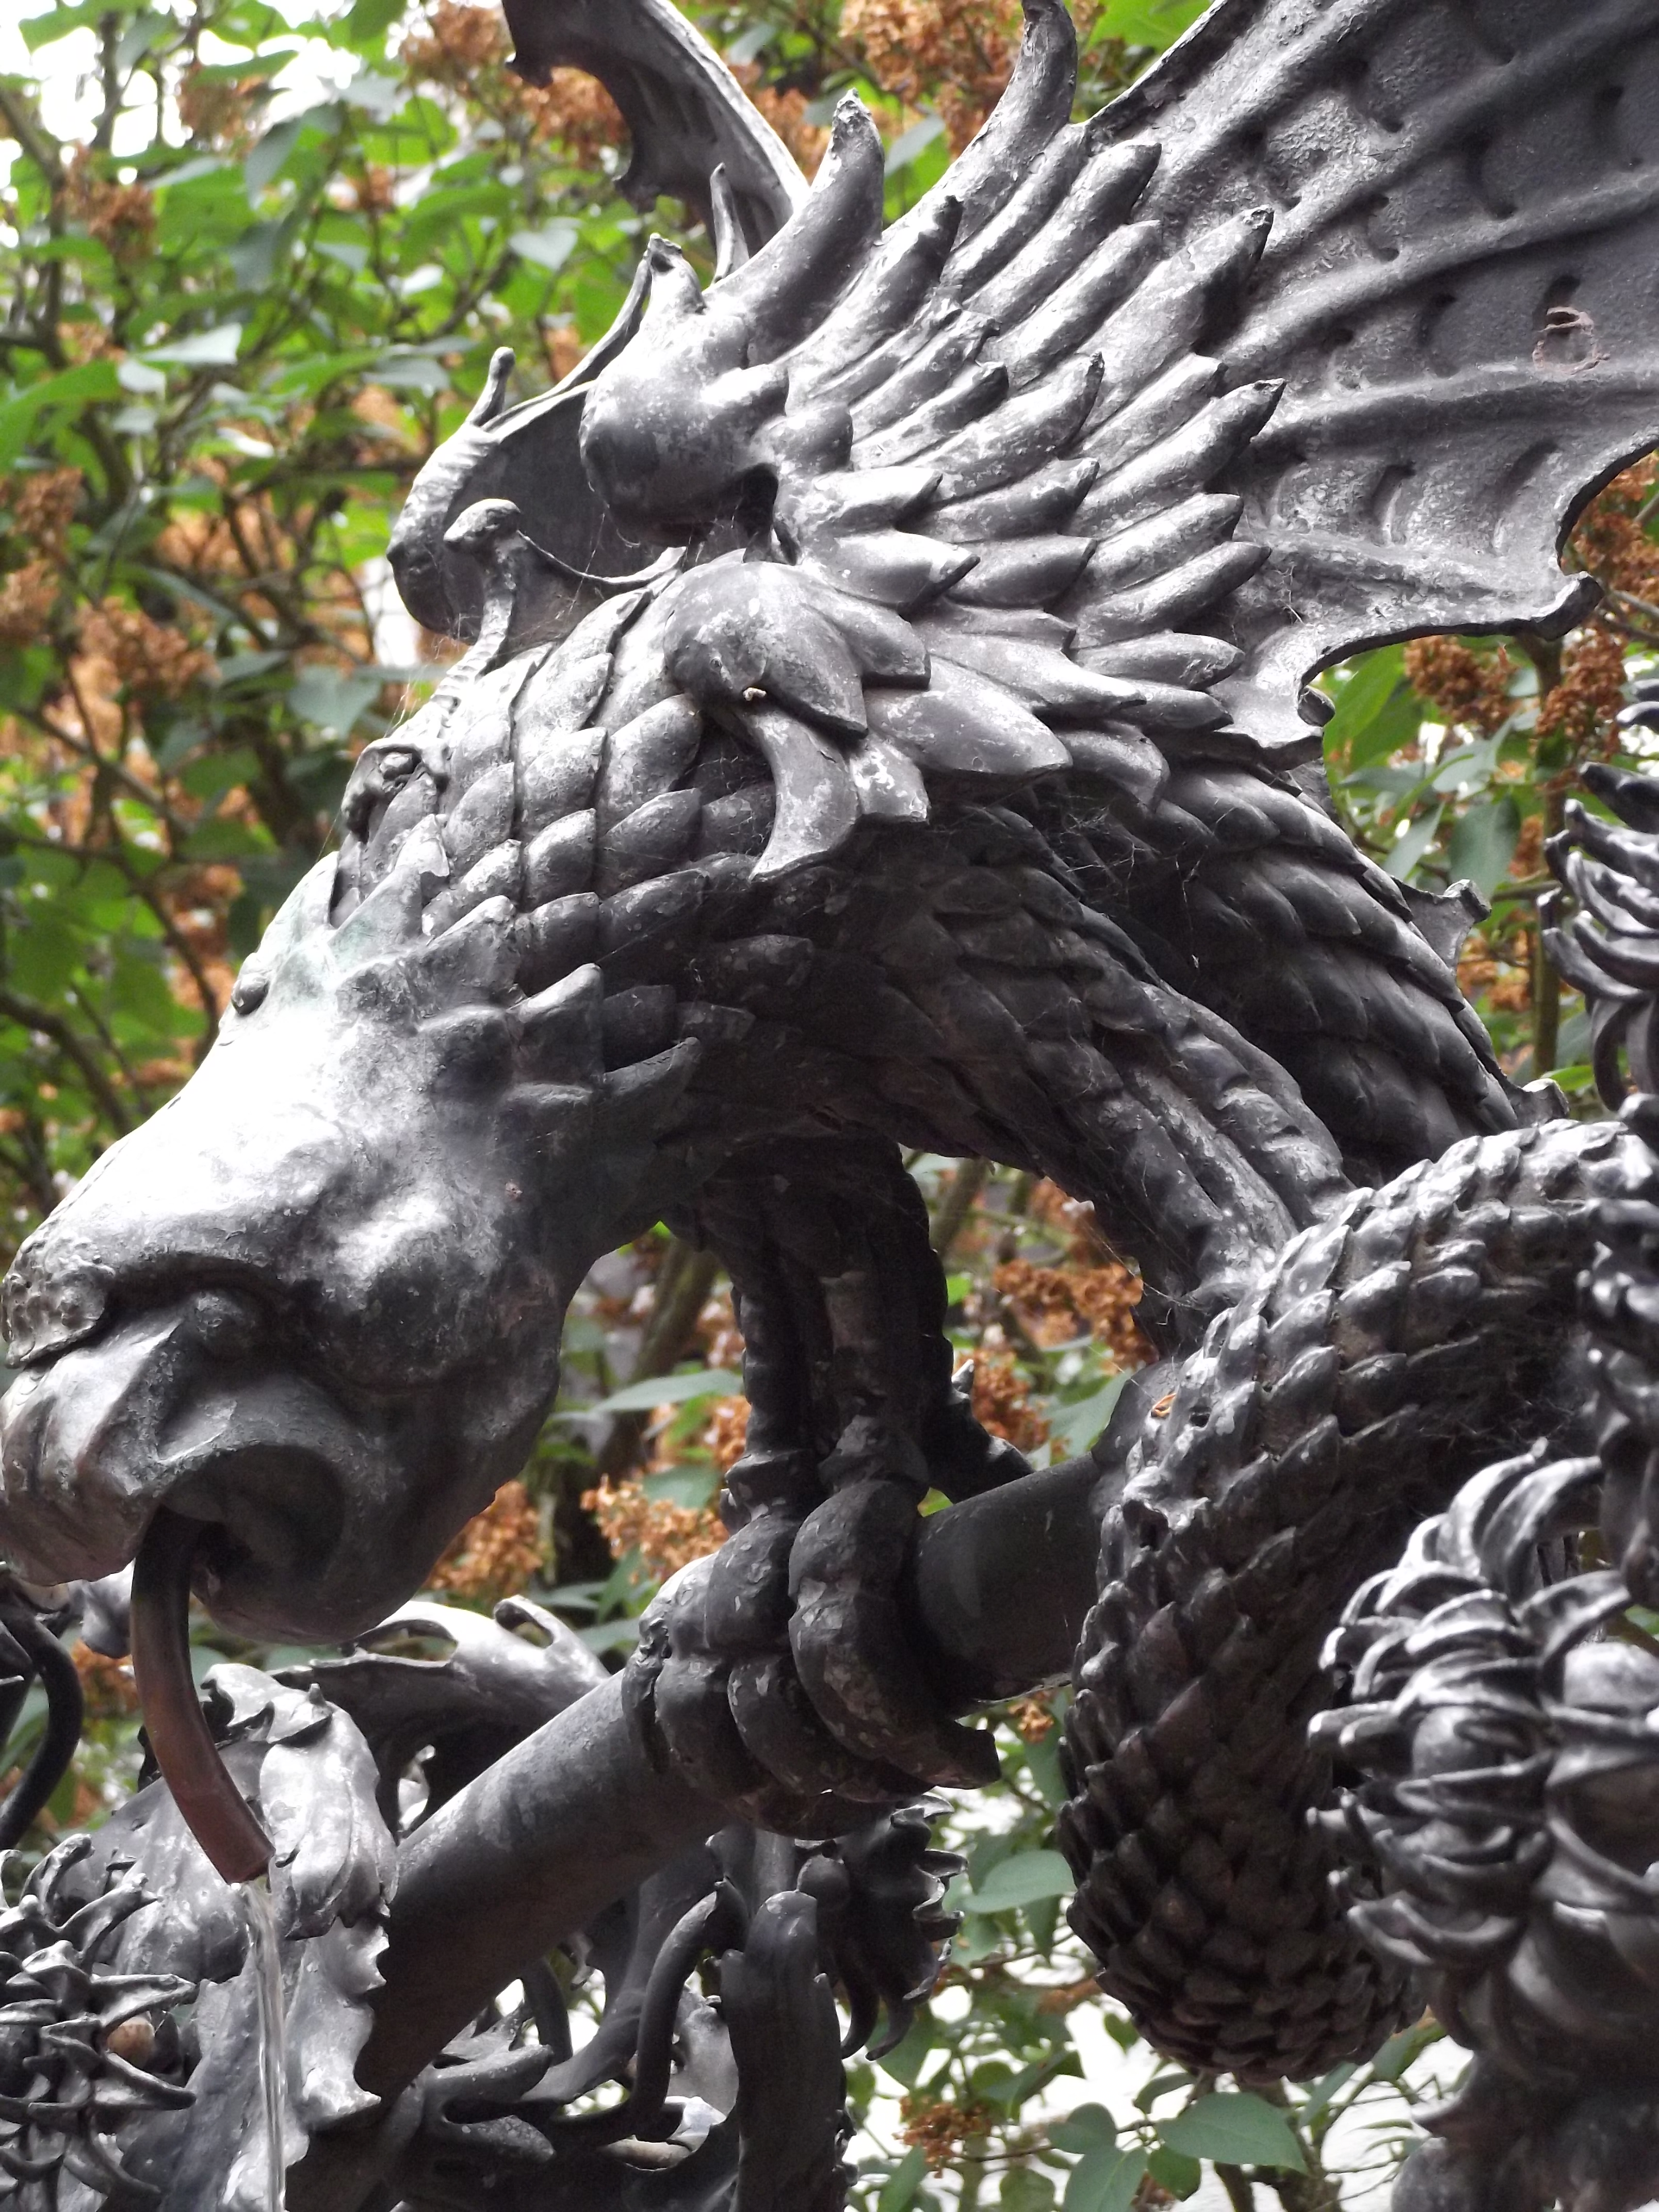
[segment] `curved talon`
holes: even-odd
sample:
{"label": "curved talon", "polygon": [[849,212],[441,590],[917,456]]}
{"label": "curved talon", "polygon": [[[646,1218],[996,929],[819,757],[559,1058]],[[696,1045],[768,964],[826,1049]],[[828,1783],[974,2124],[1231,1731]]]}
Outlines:
{"label": "curved talon", "polygon": [[744,1743],[752,1757],[790,1790],[805,1798],[827,1791],[845,1801],[855,1823],[867,1818],[870,1807],[890,1804],[913,1795],[912,1781],[892,1765],[861,1759],[831,1736],[818,1718],[799,1680],[788,1650],[733,1664],[727,1685],[727,1699]]}
{"label": "curved talon", "polygon": [[878,1478],[849,1482],[799,1525],[786,1513],[763,1510],[717,1553],[672,1577],[645,1616],[624,1692],[630,1718],[659,1768],[672,1764],[701,1790],[775,1832],[820,1837],[844,1832],[931,1782],[979,1787],[999,1772],[991,1735],[959,1727],[939,1706],[909,1650],[896,1594],[917,1525],[913,1493],[905,1483]]}
{"label": "curved talon", "polygon": [[907,1492],[891,1481],[867,1480],[850,1484],[814,1512],[804,1525],[791,1561],[797,1606],[790,1624],[790,1644],[802,1681],[820,1718],[842,1744],[864,1756],[898,1765],[923,1782],[981,1787],[996,1779],[1000,1769],[989,1731],[963,1729],[943,1711],[920,1671],[904,1632],[896,1591],[916,1528],[915,1504]]}

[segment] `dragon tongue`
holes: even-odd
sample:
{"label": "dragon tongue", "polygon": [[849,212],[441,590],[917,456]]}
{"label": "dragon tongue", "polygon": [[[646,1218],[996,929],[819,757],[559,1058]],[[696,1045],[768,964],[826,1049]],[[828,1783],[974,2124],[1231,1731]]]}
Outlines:
{"label": "dragon tongue", "polygon": [[204,1526],[160,1506],[150,1521],[135,1563],[131,1610],[131,1656],[150,1747],[187,1825],[211,1864],[227,1882],[247,1882],[268,1872],[271,1842],[222,1762],[200,1704],[191,1668],[188,1625],[191,1567]]}

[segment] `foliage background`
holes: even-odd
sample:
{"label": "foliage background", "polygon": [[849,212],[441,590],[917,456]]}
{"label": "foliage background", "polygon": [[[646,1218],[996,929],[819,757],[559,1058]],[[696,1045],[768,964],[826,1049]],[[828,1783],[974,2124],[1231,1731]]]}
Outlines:
{"label": "foliage background", "polygon": [[[413,629],[390,592],[382,550],[409,478],[478,387],[493,347],[514,344],[524,395],[566,371],[609,324],[650,227],[675,233],[707,268],[708,241],[672,204],[643,216],[616,194],[624,134],[603,90],[569,70],[538,91],[513,77],[495,9],[459,0],[73,2],[23,19],[0,107],[0,1258],[112,1140],[163,1103],[210,1045],[236,964],[324,843],[355,750],[405,714],[447,649]],[[1263,2099],[1161,2065],[1097,1993],[1059,1918],[1067,1875],[1049,1840],[1059,1789],[1053,1697],[1003,1715],[1005,1783],[945,1820],[969,1861],[957,1898],[968,1915],[933,2013],[881,2067],[853,2069],[862,2204],[1102,2212],[1171,2201],[1352,2208],[1388,2173],[1436,2064],[1431,2024],[1395,2040],[1373,2066]],[[1583,1013],[1543,960],[1537,933],[1544,848],[1584,758],[1615,753],[1615,713],[1659,642],[1659,552],[1650,464],[1594,504],[1568,556],[1608,586],[1600,613],[1565,642],[1425,640],[1334,671],[1327,757],[1346,824],[1396,874],[1433,887],[1467,876],[1493,902],[1462,970],[1512,1073],[1554,1075],[1591,1112]],[[433,1588],[467,1605],[532,1586],[617,1654],[662,1574],[719,1539],[708,1500],[743,1438],[731,1304],[711,1264],[659,1232],[597,1268],[570,1319],[567,1389],[530,1469],[446,1555]],[[1138,1356],[1133,1279],[1097,1244],[1087,1212],[1028,1176],[917,1160],[951,1280],[953,1327],[982,1418],[1038,1459],[1085,1445]],[[1007,76],[1018,19],[1003,0],[744,0],[693,11],[805,167],[816,165],[836,96],[855,84],[882,124],[893,213],[924,191],[977,125]],[[136,1771],[130,1680],[81,1646],[94,1723],[41,1831],[96,1818]],[[1197,0],[1077,0],[1086,112],[1123,85],[1200,12]],[[203,1666],[232,1647],[202,1624]],[[6,1758],[30,1750],[28,1715]]]}

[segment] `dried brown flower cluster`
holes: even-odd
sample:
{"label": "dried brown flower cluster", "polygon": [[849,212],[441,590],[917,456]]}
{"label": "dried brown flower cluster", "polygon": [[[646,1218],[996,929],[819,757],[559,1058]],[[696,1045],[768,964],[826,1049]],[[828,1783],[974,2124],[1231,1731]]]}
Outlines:
{"label": "dried brown flower cluster", "polygon": [[252,137],[254,113],[251,98],[263,88],[263,80],[252,76],[232,80],[199,65],[186,71],[177,96],[180,120],[192,141],[224,149],[240,149]]}
{"label": "dried brown flower cluster", "polygon": [[545,87],[523,86],[518,88],[519,102],[541,138],[559,143],[574,166],[589,171],[598,167],[601,149],[622,145],[627,139],[626,126],[613,100],[598,80],[574,68],[554,69]]}
{"label": "dried brown flower cluster", "polygon": [[1624,647],[1617,636],[1597,623],[1577,632],[1563,650],[1561,678],[1540,702],[1538,734],[1563,736],[1578,755],[1610,749],[1614,742],[1617,714],[1625,700]]}
{"label": "dried brown flower cluster", "polygon": [[1510,864],[1510,875],[1512,882],[1520,883],[1528,882],[1541,875],[1545,869],[1544,848],[1545,824],[1541,815],[1532,815],[1523,821]]}
{"label": "dried brown flower cluster", "polygon": [[546,87],[528,86],[506,71],[510,43],[494,6],[470,4],[470,0],[432,0],[422,27],[404,40],[401,57],[410,75],[477,100],[483,91],[496,107],[510,107],[528,118],[538,136],[561,143],[574,166],[592,168],[602,149],[623,143],[628,135],[618,110],[599,81],[571,68],[555,70]]}
{"label": "dried brown flower cluster", "polygon": [[3,498],[19,536],[42,553],[59,553],[85,486],[82,471],[71,466],[23,473],[7,480]]}
{"label": "dried brown flower cluster", "polygon": [[1143,1287],[1139,1277],[1115,1261],[1092,1267],[1045,1267],[1020,1258],[1003,1263],[995,1271],[993,1283],[1034,1342],[1049,1347],[1088,1334],[1108,1348],[1118,1368],[1136,1368],[1147,1363],[1152,1355],[1135,1317]]}
{"label": "dried brown flower cluster", "polygon": [[139,698],[176,698],[212,671],[212,656],[173,625],[158,622],[141,610],[110,598],[82,615],[81,640],[88,653],[109,664],[119,685]]}
{"label": "dried brown flower cluster", "polygon": [[809,121],[806,112],[810,102],[800,90],[769,87],[762,82],[758,64],[733,64],[733,73],[744,87],[749,99],[777,134],[804,173],[810,177],[815,175],[829,142],[829,129]]}
{"label": "dried brown flower cluster", "polygon": [[1416,692],[1439,710],[1448,725],[1471,728],[1491,736],[1512,711],[1508,692],[1515,668],[1504,649],[1478,651],[1455,637],[1437,636],[1413,640],[1404,649],[1406,678]]}
{"label": "dried brown flower cluster", "polygon": [[973,1414],[983,1428],[1024,1452],[1031,1452],[1047,1440],[1049,1430],[1044,1415],[1030,1403],[1031,1384],[1010,1356],[981,1348],[975,1358],[971,1401]]}
{"label": "dried brown flower cluster", "polygon": [[1053,1732],[1057,1722],[1052,1708],[1053,1692],[1041,1690],[1028,1697],[1013,1701],[1009,1707],[1009,1718],[1017,1733],[1024,1741],[1030,1743],[1039,1741]]}
{"label": "dried brown flower cluster", "polygon": [[91,235],[105,246],[118,264],[136,260],[147,252],[157,222],[155,199],[149,190],[138,183],[121,184],[99,173],[99,161],[88,148],[77,148],[71,159],[66,185],[70,211]]}
{"label": "dried brown flower cluster", "polygon": [[[1484,997],[1490,1010],[1501,1012],[1525,1013],[1531,1004],[1529,949],[1524,941],[1515,946],[1504,942],[1494,943],[1479,931],[1472,935],[1457,965],[1458,983],[1468,998]],[[1519,861],[1512,865],[1511,875],[1520,877]]]}
{"label": "dried brown flower cluster", "polygon": [[944,121],[951,151],[958,153],[977,131],[1006,85],[1018,44],[1018,9],[1001,0],[846,0],[841,17],[841,34],[864,58],[872,78],[881,89],[911,108],[931,100]]}
{"label": "dried brown flower cluster", "polygon": [[544,1557],[539,1511],[522,1482],[514,1480],[503,1485],[485,1510],[466,1523],[442,1556],[428,1578],[428,1588],[474,1604],[491,1604],[503,1597],[521,1592],[541,1568]]}
{"label": "dried brown flower cluster", "polygon": [[1640,518],[1659,481],[1659,464],[1650,456],[1618,476],[1590,502],[1572,535],[1571,550],[1577,560],[1611,590],[1628,594],[1650,609],[1659,608],[1659,545],[1649,538]]}
{"label": "dried brown flower cluster", "polygon": [[492,7],[471,3],[471,0],[434,0],[427,10],[424,27],[411,32],[404,41],[401,58],[410,74],[459,92],[468,89],[482,70],[504,63],[509,45],[498,12]]}
{"label": "dried brown flower cluster", "polygon": [[929,2171],[939,2172],[949,2165],[962,2143],[988,2134],[994,2124],[993,2114],[985,2106],[974,2103],[960,2104],[939,2097],[927,2088],[908,2091],[900,2100],[900,2139],[908,2146],[922,2148]]}
{"label": "dried brown flower cluster", "polygon": [[43,559],[29,562],[0,579],[0,643],[26,645],[39,641],[48,629],[60,591],[60,580],[53,562]]}
{"label": "dried brown flower cluster", "polygon": [[646,1569],[656,1578],[663,1579],[692,1560],[710,1554],[724,1542],[727,1531],[712,1508],[684,1508],[668,1500],[650,1498],[640,1480],[630,1478],[614,1482],[608,1477],[599,1486],[583,1494],[581,1506],[594,1517],[614,1556],[620,1559],[636,1549]]}
{"label": "dried brown flower cluster", "polygon": [[745,1444],[750,1411],[747,1397],[733,1396],[717,1399],[698,1443],[723,1475],[742,1455]]}
{"label": "dried brown flower cluster", "polygon": [[349,180],[347,187],[348,204],[356,211],[368,215],[390,213],[396,205],[396,177],[392,170],[381,165],[370,162],[364,165],[361,172]]}
{"label": "dried brown flower cluster", "polygon": [[70,1655],[80,1680],[88,1718],[96,1721],[125,1717],[138,1711],[139,1701],[131,1662],[112,1658],[96,1651],[85,1643],[76,1642]]}

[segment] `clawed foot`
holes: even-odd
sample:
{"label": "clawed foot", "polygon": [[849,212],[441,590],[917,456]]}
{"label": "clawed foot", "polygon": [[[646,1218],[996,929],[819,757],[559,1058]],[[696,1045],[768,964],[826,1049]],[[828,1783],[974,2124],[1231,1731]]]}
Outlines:
{"label": "clawed foot", "polygon": [[[854,1422],[821,1473],[830,1493],[806,1512],[776,1493],[757,1507],[720,1551],[679,1571],[647,1612],[626,1686],[631,1712],[653,1756],[754,1824],[781,1833],[838,1833],[930,1784],[984,1785],[999,1771],[991,1735],[955,1723],[933,1692],[904,1635],[898,1591],[916,1528],[921,1486],[873,1423]],[[744,1468],[738,1464],[727,1498],[736,1514],[744,1511]]]}

